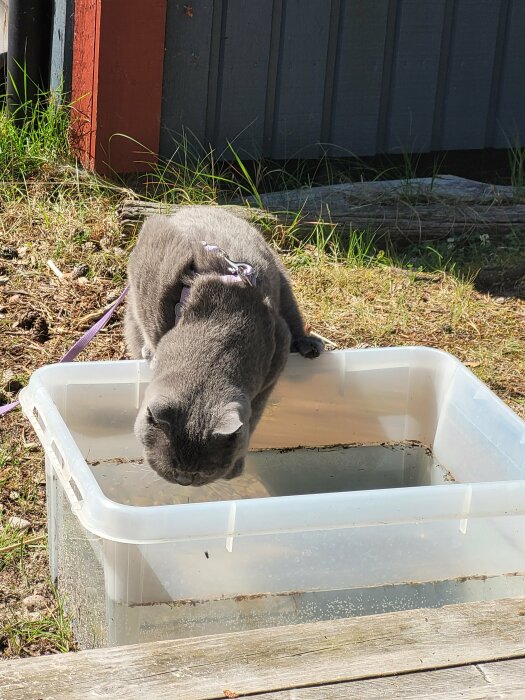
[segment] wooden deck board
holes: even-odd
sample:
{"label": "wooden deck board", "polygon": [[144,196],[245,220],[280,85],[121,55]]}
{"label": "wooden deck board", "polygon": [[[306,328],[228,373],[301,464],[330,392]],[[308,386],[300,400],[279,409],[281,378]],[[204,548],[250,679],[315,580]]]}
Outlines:
{"label": "wooden deck board", "polygon": [[525,658],[478,665],[471,665],[433,671],[426,671],[394,676],[347,682],[338,684],[259,694],[250,696],[251,700],[481,700],[498,698],[498,700],[522,700],[525,696]]}
{"label": "wooden deck board", "polygon": [[[257,694],[270,700],[349,697],[397,697],[409,697],[401,684],[416,684],[415,697],[426,697],[417,694],[417,676],[389,677],[431,670],[433,678],[449,679],[451,671],[439,673],[435,670],[525,657],[525,597],[505,600],[456,605],[438,609],[412,610],[373,616],[153,643],[4,662],[0,667],[0,696],[3,700],[101,698],[177,698],[188,700],[208,700],[225,697],[224,689],[239,694]],[[496,697],[516,697],[525,684],[524,662],[520,660],[508,667],[513,673],[497,670],[502,668],[455,670],[456,677],[449,687],[455,692],[455,682],[462,682],[470,694],[456,697],[484,697],[478,676],[487,679],[495,678],[506,693]],[[368,695],[355,695],[356,680],[380,678],[385,690],[374,696],[374,684],[370,681]],[[429,698],[439,697],[426,681],[420,681]],[[333,689],[313,687],[347,682]],[[454,697],[449,689],[443,697]]]}

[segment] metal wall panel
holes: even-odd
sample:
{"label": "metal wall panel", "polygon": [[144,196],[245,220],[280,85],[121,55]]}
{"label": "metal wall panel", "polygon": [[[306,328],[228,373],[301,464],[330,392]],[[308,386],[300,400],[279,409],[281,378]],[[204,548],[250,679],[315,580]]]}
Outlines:
{"label": "metal wall panel", "polygon": [[398,0],[397,17],[394,29],[393,67],[389,85],[387,111],[388,115],[385,134],[378,134],[378,146],[381,150],[392,153],[413,152],[422,152],[431,150],[433,122],[445,4],[445,0]]}
{"label": "metal wall panel", "polygon": [[318,157],[323,115],[323,103],[328,45],[331,3],[326,1],[318,2],[305,2],[305,0],[283,0],[282,31],[271,151],[270,155],[275,158]]}
{"label": "metal wall panel", "polygon": [[500,74],[499,93],[494,101],[496,106],[493,131],[488,136],[487,147],[505,148],[520,144],[525,147],[525,2],[521,0],[508,0],[509,8],[506,28],[500,27],[500,31],[505,31],[503,43],[504,49]]}
{"label": "metal wall panel", "polygon": [[[452,149],[479,149],[485,146],[489,115],[500,13],[503,4],[502,0],[462,0],[456,4],[452,38],[449,52],[447,88],[444,96],[443,113],[443,120],[438,148],[445,150]],[[475,25],[476,31],[471,30]]]}
{"label": "metal wall panel", "polygon": [[[183,131],[204,147],[213,146],[218,156],[227,153],[229,141],[242,157],[271,158],[316,157],[327,152],[333,155],[370,155],[387,152],[422,152],[434,149],[462,149],[506,146],[508,141],[525,143],[525,0],[257,0],[168,0],[162,117],[161,156],[171,157]],[[65,0],[57,0],[58,18]]]}
{"label": "metal wall panel", "polygon": [[208,94],[214,90],[210,80],[211,51],[213,15],[222,12],[222,3],[218,0],[199,0],[191,4],[184,0],[180,1],[169,0],[167,10],[162,110],[161,117],[160,154],[166,158],[170,158],[184,137],[196,146],[205,146],[208,106],[212,102]]}
{"label": "metal wall panel", "polygon": [[328,141],[332,146],[329,152],[333,155],[372,154],[376,152],[383,77],[383,69],[388,23],[389,0],[378,0],[372,4],[367,0],[342,1],[333,97],[331,126]]}
{"label": "metal wall panel", "polygon": [[212,138],[220,153],[228,149],[228,141],[232,142],[233,148],[244,156],[251,157],[261,153],[264,129],[264,120],[271,36],[272,14],[273,0],[258,0],[254,3],[243,0],[229,0],[225,9],[224,28],[220,65],[215,128]]}

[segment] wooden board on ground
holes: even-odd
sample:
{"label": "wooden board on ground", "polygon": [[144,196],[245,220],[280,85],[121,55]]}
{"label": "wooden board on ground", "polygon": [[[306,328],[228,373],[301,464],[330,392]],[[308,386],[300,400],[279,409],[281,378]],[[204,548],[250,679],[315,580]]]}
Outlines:
{"label": "wooden board on ground", "polygon": [[[258,198],[248,197],[234,204],[226,205],[232,213],[256,221],[265,220],[270,223],[288,225],[298,220],[296,233],[309,233],[321,220],[329,225],[368,231],[380,237],[389,237],[392,241],[413,242],[438,239],[473,232],[498,237],[513,231],[525,231],[525,205],[522,193],[510,186],[496,186],[447,175],[434,178],[350,183],[261,194]],[[161,203],[126,200],[119,209],[120,222],[124,229],[134,229],[148,216],[155,213],[170,213],[179,209],[181,205],[166,205]]]}
{"label": "wooden board on ground", "polygon": [[[1,700],[101,698],[183,698],[187,700],[203,700],[250,695],[271,700],[391,697],[465,698],[500,697],[521,697],[525,686],[525,597],[504,600],[463,604],[436,609],[425,609],[196,638],[11,661],[0,664]],[[477,667],[467,668],[472,664],[484,664]]]}

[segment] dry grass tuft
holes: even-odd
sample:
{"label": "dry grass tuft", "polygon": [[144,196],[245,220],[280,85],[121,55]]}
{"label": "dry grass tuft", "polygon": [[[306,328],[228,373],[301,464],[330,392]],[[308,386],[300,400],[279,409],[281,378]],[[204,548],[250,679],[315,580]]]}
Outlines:
{"label": "dry grass tuft", "polygon": [[521,416],[525,418],[525,301],[513,298],[495,297],[477,292],[472,282],[463,280],[446,273],[420,273],[392,267],[358,268],[325,260],[309,266],[296,269],[293,274],[296,292],[312,329],[336,343],[340,347],[358,347],[404,345],[424,345],[436,347],[454,354],[465,363]]}

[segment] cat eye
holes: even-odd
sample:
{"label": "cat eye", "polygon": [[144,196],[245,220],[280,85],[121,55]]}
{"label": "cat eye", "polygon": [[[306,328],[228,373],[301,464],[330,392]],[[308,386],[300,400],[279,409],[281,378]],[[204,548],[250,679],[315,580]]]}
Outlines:
{"label": "cat eye", "polygon": [[241,432],[242,426],[240,426],[236,431],[226,436],[221,436],[225,438],[227,443],[232,443],[236,441]]}
{"label": "cat eye", "polygon": [[164,433],[169,433],[171,426],[170,422],[154,415],[151,410],[149,406],[146,409],[146,420],[149,425],[156,428],[161,429]]}

